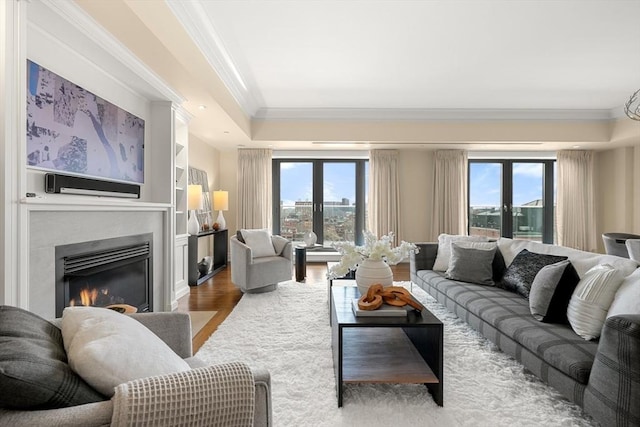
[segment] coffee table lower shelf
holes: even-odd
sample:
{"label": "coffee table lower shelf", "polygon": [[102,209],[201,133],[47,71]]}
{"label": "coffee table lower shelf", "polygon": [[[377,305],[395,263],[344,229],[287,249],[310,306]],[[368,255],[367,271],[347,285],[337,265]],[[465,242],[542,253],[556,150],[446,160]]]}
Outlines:
{"label": "coffee table lower shelf", "polygon": [[[432,370],[424,360],[405,333],[399,328],[343,328],[342,379],[343,383],[400,383],[423,384],[438,384],[439,380]],[[376,342],[383,342],[385,345],[377,345]]]}
{"label": "coffee table lower shelf", "polygon": [[342,406],[344,384],[352,383],[424,384],[438,406],[443,406],[443,323],[426,308],[420,312],[408,311],[406,317],[355,317],[352,302],[361,295],[356,287],[333,287],[329,289],[331,304],[332,349],[338,408]]}

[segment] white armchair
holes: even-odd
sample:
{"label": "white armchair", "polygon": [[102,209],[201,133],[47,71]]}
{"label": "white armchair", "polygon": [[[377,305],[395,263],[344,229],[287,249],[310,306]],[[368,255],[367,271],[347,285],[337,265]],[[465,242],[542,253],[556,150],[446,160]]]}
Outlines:
{"label": "white armchair", "polygon": [[236,235],[230,238],[231,260],[231,278],[233,283],[246,293],[255,293],[272,291],[276,289],[279,282],[291,280],[292,276],[292,243],[282,236],[274,235],[270,237],[276,255],[255,257],[252,248],[239,240]]}
{"label": "white armchair", "polygon": [[629,256],[629,258],[640,263],[640,239],[627,239],[625,243]]}

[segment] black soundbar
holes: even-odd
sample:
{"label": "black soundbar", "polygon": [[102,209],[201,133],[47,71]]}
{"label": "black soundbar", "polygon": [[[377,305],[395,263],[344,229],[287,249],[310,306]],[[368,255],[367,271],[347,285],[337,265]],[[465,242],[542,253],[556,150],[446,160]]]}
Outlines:
{"label": "black soundbar", "polygon": [[140,198],[140,186],[133,184],[129,184],[109,181],[105,181],[79,177],[59,174],[47,173],[45,176],[45,193],[54,193],[84,195],[90,195],[111,197],[134,198]]}

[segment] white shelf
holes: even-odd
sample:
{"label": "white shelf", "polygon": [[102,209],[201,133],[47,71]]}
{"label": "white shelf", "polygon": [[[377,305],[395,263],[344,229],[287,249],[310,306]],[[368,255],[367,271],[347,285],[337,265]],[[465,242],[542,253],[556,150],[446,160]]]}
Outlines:
{"label": "white shelf", "polygon": [[176,142],[175,145],[175,155],[177,156],[185,147],[186,146],[178,142]]}
{"label": "white shelf", "polygon": [[182,187],[177,187],[176,185],[176,189],[175,187],[176,191],[178,191],[183,192],[184,190],[184,188]]}

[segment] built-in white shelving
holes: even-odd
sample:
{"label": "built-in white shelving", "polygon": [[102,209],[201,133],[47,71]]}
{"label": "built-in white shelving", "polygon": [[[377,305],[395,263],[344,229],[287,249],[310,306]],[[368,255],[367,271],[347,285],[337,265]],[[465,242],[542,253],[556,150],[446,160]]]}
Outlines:
{"label": "built-in white shelving", "polygon": [[188,218],[187,211],[188,165],[188,125],[189,117],[187,113],[180,109],[174,110],[174,148],[175,156],[174,160],[175,178],[175,184],[174,188],[175,206],[175,279],[174,284],[175,298],[177,299],[189,292],[188,279],[188,245],[187,222]]}

